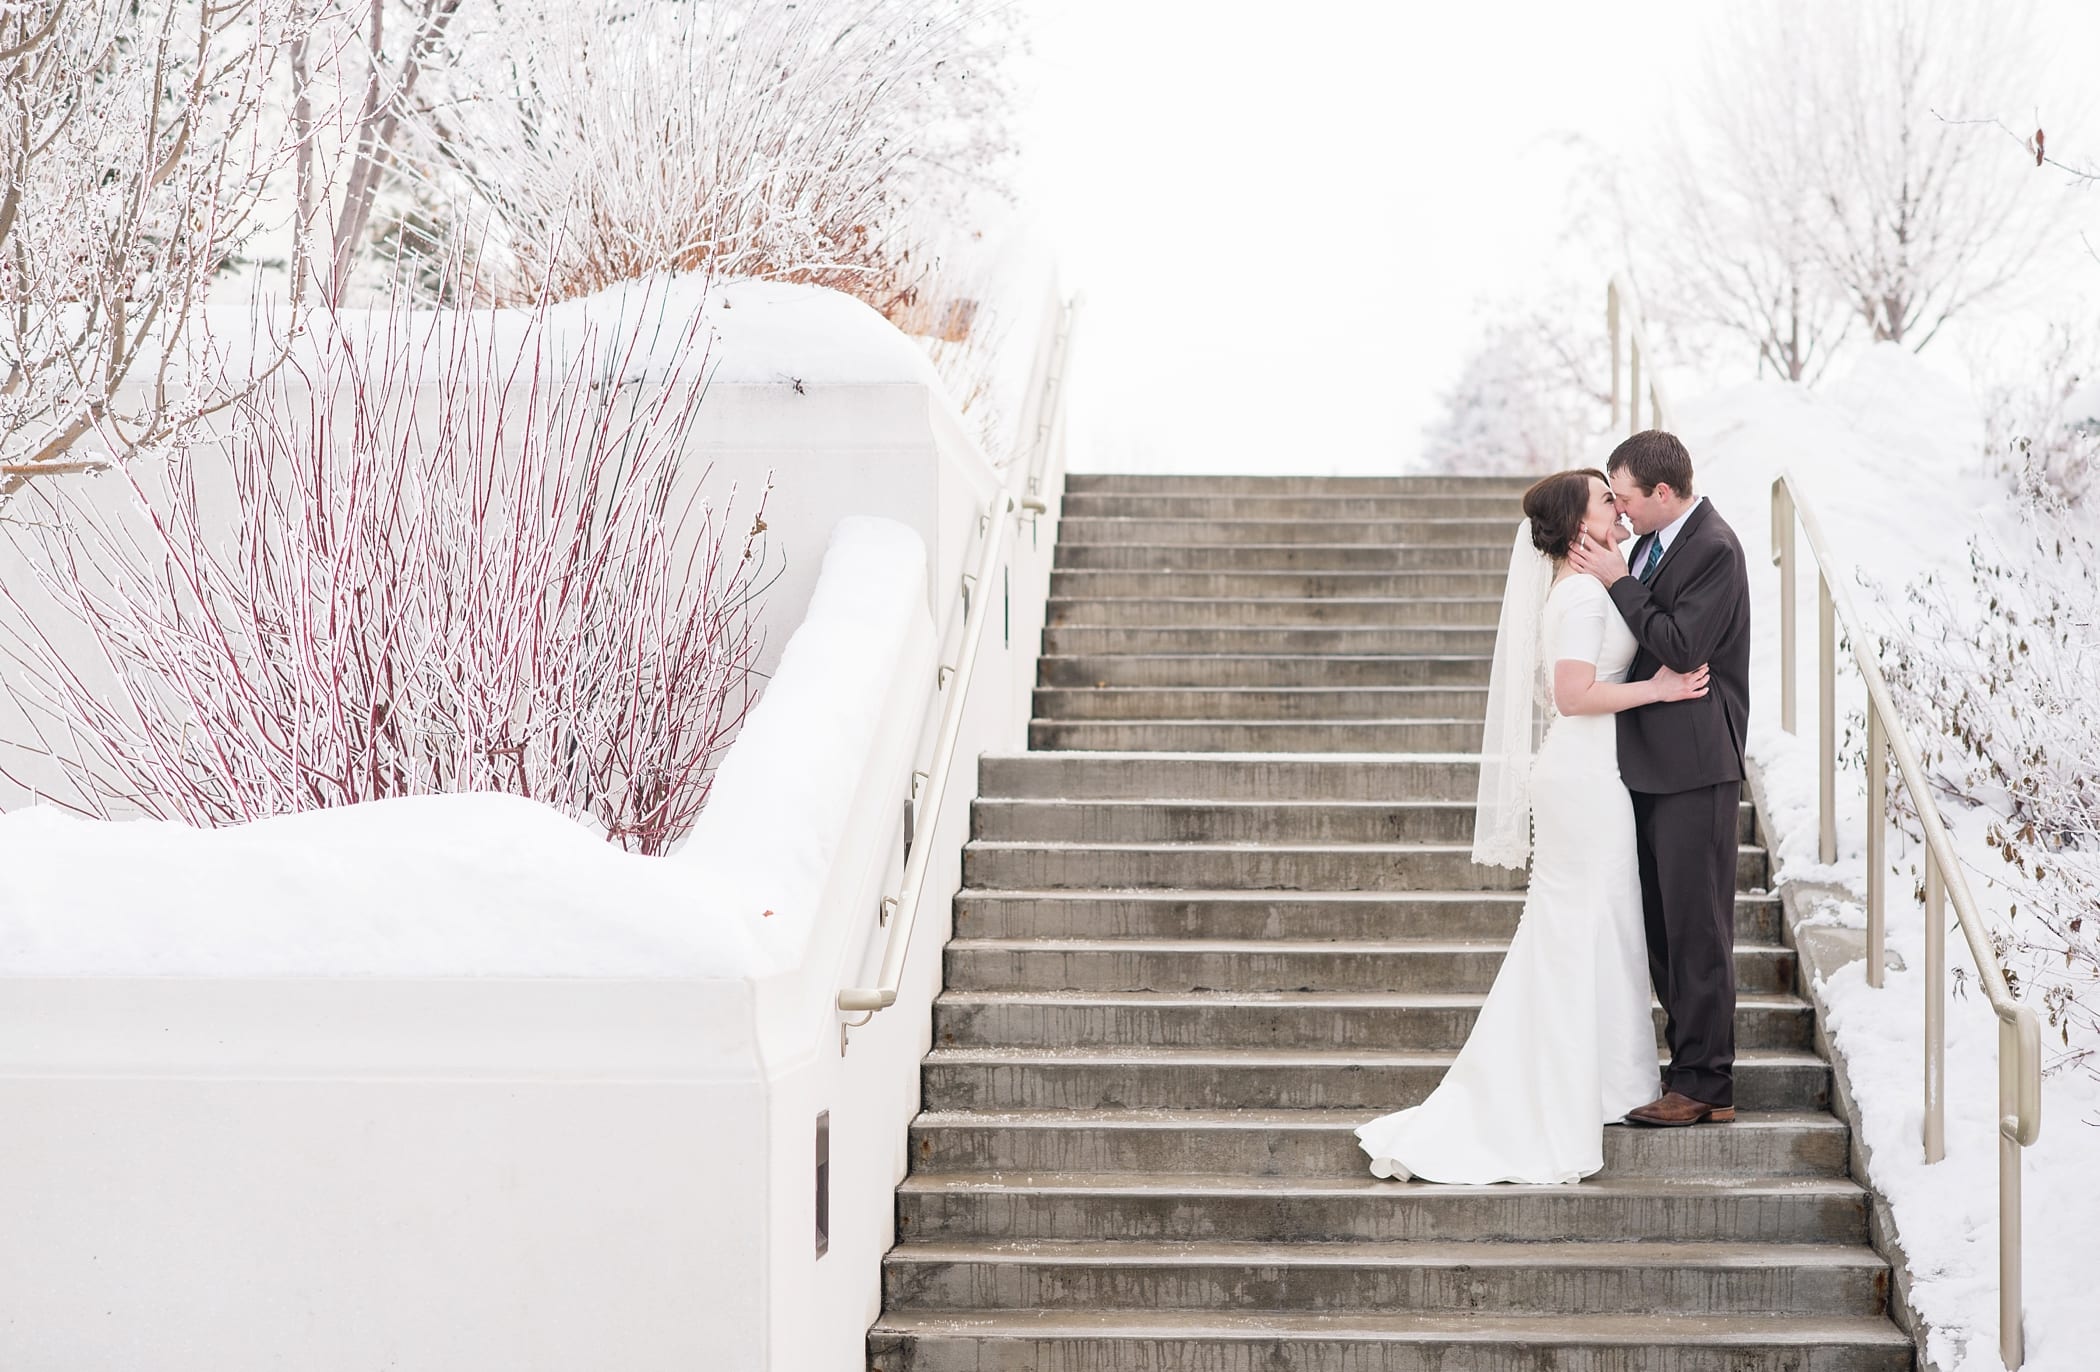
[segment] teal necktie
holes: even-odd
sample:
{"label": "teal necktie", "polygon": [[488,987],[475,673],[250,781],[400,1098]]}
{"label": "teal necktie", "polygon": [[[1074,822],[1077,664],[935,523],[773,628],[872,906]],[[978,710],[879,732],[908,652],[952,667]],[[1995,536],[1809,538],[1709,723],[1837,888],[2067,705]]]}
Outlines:
{"label": "teal necktie", "polygon": [[1664,551],[1662,541],[1659,534],[1651,539],[1638,577],[1645,585],[1651,581]]}

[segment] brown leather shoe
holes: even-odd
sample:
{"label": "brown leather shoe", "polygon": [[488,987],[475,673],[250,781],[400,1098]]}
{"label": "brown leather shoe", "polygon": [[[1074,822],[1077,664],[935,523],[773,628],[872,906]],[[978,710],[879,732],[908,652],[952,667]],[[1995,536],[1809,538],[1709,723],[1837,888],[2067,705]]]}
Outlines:
{"label": "brown leather shoe", "polygon": [[1704,1122],[1733,1123],[1737,1115],[1733,1106],[1719,1106],[1697,1101],[1676,1091],[1666,1091],[1660,1100],[1628,1112],[1626,1118],[1631,1123],[1655,1127],[1682,1127]]}

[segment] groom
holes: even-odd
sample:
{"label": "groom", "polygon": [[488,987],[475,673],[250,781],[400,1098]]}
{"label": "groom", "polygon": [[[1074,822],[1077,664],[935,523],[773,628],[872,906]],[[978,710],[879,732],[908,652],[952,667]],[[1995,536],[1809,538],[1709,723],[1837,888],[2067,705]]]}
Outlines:
{"label": "groom", "polygon": [[1735,1003],[1734,928],[1738,813],[1748,709],[1750,610],[1745,556],[1731,528],[1693,488],[1693,465],[1680,439],[1651,429],[1628,437],[1609,456],[1607,474],[1616,502],[1637,535],[1627,562],[1614,547],[1586,541],[1570,551],[1575,568],[1602,581],[1639,646],[1627,679],[1646,680],[1662,665],[1681,672],[1709,664],[1711,688],[1705,697],[1626,710],[1617,716],[1619,767],[1632,800],[1652,980],[1665,1013],[1669,1058],[1660,1099],[1628,1113],[1628,1121],[1660,1127],[1732,1122]]}

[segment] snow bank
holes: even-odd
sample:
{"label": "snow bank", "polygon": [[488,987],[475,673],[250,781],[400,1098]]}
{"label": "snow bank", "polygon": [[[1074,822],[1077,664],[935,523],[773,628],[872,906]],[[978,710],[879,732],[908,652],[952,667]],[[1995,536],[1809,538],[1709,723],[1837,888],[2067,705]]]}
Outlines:
{"label": "snow bank", "polygon": [[[1851,372],[1821,391],[1775,382],[1751,384],[1682,403],[1675,424],[1694,457],[1697,488],[1734,527],[1749,560],[1754,605],[1751,751],[1766,771],[1780,839],[1776,855],[1788,880],[1863,881],[1865,792],[1857,770],[1840,778],[1840,854],[1835,868],[1817,864],[1814,778],[1816,577],[1805,534],[1798,534],[1798,738],[1780,730],[1778,574],[1771,561],[1770,486],[1779,473],[1790,470],[1821,522],[1833,561],[1831,580],[1866,625],[1893,628],[1886,609],[1861,578],[1893,588],[1927,572],[1965,567],[1968,536],[2004,502],[2002,485],[1985,470],[1983,417],[1963,384],[1894,344],[1864,352]],[[1863,707],[1864,690],[1841,643],[1840,720]]]}
{"label": "snow bank", "polygon": [[[931,690],[932,628],[925,607],[926,549],[914,531],[896,521],[859,515],[838,521],[804,622],[789,642],[763,696],[718,769],[708,805],[688,838],[669,861],[706,874],[708,918],[750,929],[774,968],[794,967],[814,930],[824,890],[856,819],[868,770],[894,740],[884,738],[884,726],[893,720],[898,687],[919,701]],[[892,786],[899,775],[871,779]],[[885,824],[895,812],[882,808]]]}
{"label": "snow bank", "polygon": [[[1932,1329],[1926,1352],[1942,1372],[1999,1372],[1996,1020],[1978,991],[1956,996],[1948,1006],[1946,1080],[1947,1158],[1931,1166],[1923,1161],[1922,1030],[1924,939],[1921,918],[1906,895],[1892,910],[1889,946],[1908,970],[1888,972],[1879,991],[1866,985],[1863,962],[1851,963],[1822,984],[1833,1034],[1847,1057],[1875,1186],[1888,1198],[1913,1274],[1912,1302]],[[2043,1132],[2023,1154],[2026,1372],[2088,1372],[2100,1347],[2100,1306],[2092,1300],[2092,1278],[2100,1269],[2100,1215],[2093,1184],[2100,1157],[2100,1085],[2084,1074],[2068,1072],[2044,1079]],[[1958,933],[1949,932],[1949,966],[1972,966]]]}
{"label": "snow bank", "polygon": [[[823,385],[920,384],[946,395],[925,347],[857,298],[823,287],[769,281],[662,275],[617,285],[595,294],[552,304],[542,313],[522,307],[468,310],[355,308],[306,316],[307,330],[288,350],[295,367],[309,370],[332,345],[397,359],[422,386],[457,385],[445,364],[470,339],[465,351],[474,365],[515,360],[538,326],[553,357],[564,358],[586,336],[600,361],[617,357],[625,364],[621,384],[654,379],[704,356],[711,380],[720,384]],[[207,328],[193,343],[194,365],[237,378],[276,353],[287,316],[280,306],[215,306],[207,313]]]}
{"label": "snow bank", "polygon": [[[713,382],[725,384],[924,384],[940,395],[946,392],[924,348],[864,302],[834,290],[776,282],[738,281],[715,285],[708,293],[707,315],[717,339],[710,357]],[[611,310],[609,302],[593,297],[593,308]]]}
{"label": "snow bank", "polygon": [[886,683],[931,636],[910,633],[914,615],[924,619],[925,548],[910,530],[889,520],[851,517],[837,526],[806,624],[791,639],[772,683],[722,762],[709,806],[683,850],[665,859],[626,853],[552,808],[502,793],[413,797],[280,817],[216,831],[157,821],[92,821],[45,806],[0,815],[0,976],[730,977],[770,967],[806,939],[881,726]]}
{"label": "snow bank", "polygon": [[[1863,578],[1894,588],[1932,569],[1962,573],[1972,532],[2000,528],[2013,517],[2000,483],[1983,468],[1983,421],[1966,387],[1898,347],[1864,353],[1852,374],[1817,393],[1776,383],[1737,388],[1684,404],[1675,422],[1694,456],[1698,487],[1734,526],[1748,554],[1754,598],[1753,711],[1749,745],[1765,776],[1780,880],[1828,882],[1853,894],[1816,915],[1819,921],[1863,928],[1865,793],[1856,762],[1839,772],[1839,858],[1825,867],[1816,854],[1815,577],[1801,538],[1799,738],[1780,730],[1778,579],[1770,560],[1769,486],[1780,470],[1791,468],[1822,520],[1840,585],[1869,631],[1894,629],[1901,599],[1886,604],[1857,583]],[[1947,1007],[1947,1158],[1931,1167],[1922,1162],[1922,909],[1914,897],[1920,853],[1891,834],[1888,945],[1909,971],[1890,971],[1880,991],[1865,985],[1863,963],[1853,963],[1824,984],[1834,1038],[1850,1064],[1875,1185],[1887,1198],[1913,1270],[1912,1302],[1932,1330],[1928,1352],[1943,1372],[1998,1372],[1996,1021],[1981,993],[1956,994]],[[2091,1199],[2100,1151],[2100,1087],[2072,1073],[2045,1079],[2043,1135],[2025,1154],[2028,1372],[2085,1372],[2100,1341],[2100,1311],[2086,1289],[2100,1265],[2100,1212]],[[1947,813],[1973,890],[1986,910],[2003,910],[2004,894],[1991,885],[1981,814]],[[1841,758],[1863,746],[1844,723],[1864,702],[1857,674],[1847,669],[1839,682]],[[1950,929],[1949,967],[1974,970],[1964,941]]]}

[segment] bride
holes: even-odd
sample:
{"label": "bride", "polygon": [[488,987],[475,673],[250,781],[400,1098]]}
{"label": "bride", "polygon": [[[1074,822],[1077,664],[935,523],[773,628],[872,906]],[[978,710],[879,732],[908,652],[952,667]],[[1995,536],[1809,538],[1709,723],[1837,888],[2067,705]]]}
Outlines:
{"label": "bride", "polygon": [[[1618,770],[1614,713],[1648,704],[1704,696],[1708,669],[1626,683],[1636,643],[1598,579],[1571,571],[1566,554],[1578,540],[1617,543],[1627,537],[1605,474],[1585,468],[1545,477],[1526,492],[1499,622],[1481,763],[1473,856],[1476,863],[1533,869],[1518,928],[1468,1039],[1440,1084],[1423,1103],[1373,1120],[1355,1129],[1374,1175],[1450,1183],[1572,1183],[1602,1168],[1602,1127],[1657,1096],[1658,1064],[1632,809]],[[1534,757],[1535,702],[1549,720]]]}

